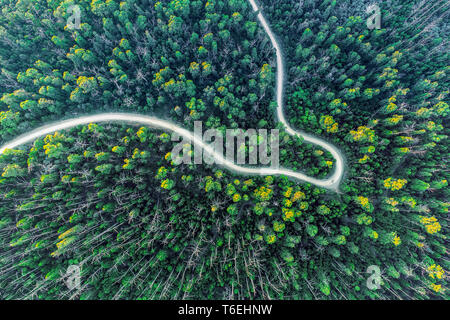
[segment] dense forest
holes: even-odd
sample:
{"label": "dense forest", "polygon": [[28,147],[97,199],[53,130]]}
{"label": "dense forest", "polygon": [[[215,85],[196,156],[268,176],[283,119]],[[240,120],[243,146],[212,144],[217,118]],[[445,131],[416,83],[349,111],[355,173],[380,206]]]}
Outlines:
{"label": "dense forest", "polygon": [[[259,0],[260,8],[280,42],[284,53],[286,118],[292,126],[328,140],[343,151],[346,161],[345,176],[337,193],[282,176],[243,176],[214,165],[175,164],[170,154],[174,147],[170,132],[124,123],[95,123],[58,131],[0,155],[0,299],[447,299],[449,199],[449,90],[450,86],[448,0],[417,1],[405,0],[380,1],[382,29],[369,29],[366,24],[368,0]],[[192,131],[195,121],[202,121],[205,129],[248,128],[280,129],[280,165],[321,179],[333,172],[333,158],[327,151],[287,134],[275,117],[276,52],[247,0],[77,0],[0,0],[0,145],[49,122],[103,112],[129,112],[157,116]],[[81,266],[81,287],[68,289],[65,272],[71,264]],[[80,28],[68,28],[71,5],[80,8]],[[377,288],[368,286],[370,266],[378,266],[381,272]]]}

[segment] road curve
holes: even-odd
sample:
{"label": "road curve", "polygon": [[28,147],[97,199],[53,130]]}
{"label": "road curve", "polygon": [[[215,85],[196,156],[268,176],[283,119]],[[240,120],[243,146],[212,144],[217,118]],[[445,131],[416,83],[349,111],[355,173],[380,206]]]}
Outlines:
{"label": "road curve", "polygon": [[[277,102],[277,117],[280,122],[284,124],[286,132],[292,135],[303,137],[304,141],[317,145],[330,152],[335,160],[334,167],[335,168],[333,173],[328,179],[324,180],[325,184],[320,186],[333,190],[338,191],[339,185],[343,175],[344,169],[344,160],[340,150],[333,145],[319,138],[313,136],[302,131],[297,131],[290,127],[284,116],[283,107],[284,101],[283,97],[284,89],[284,66],[282,50],[270,28],[268,23],[262,14],[255,0],[249,0],[250,3],[254,11],[257,12],[257,17],[262,26],[269,37],[273,46],[276,50],[277,64],[276,98]],[[313,184],[320,185],[315,183]]]}
{"label": "road curve", "polygon": [[[210,155],[215,159],[215,163],[233,171],[244,174],[253,175],[283,175],[321,187],[332,190],[337,192],[343,173],[343,159],[338,149],[332,145],[325,141],[300,131],[296,131],[289,126],[283,114],[283,96],[284,74],[283,61],[281,49],[262,14],[258,12],[258,18],[262,26],[269,36],[273,45],[276,50],[277,62],[277,81],[276,86],[277,114],[278,120],[284,124],[287,132],[291,135],[301,136],[307,142],[318,145],[330,152],[335,159],[335,167],[334,172],[328,179],[317,179],[306,175],[302,173],[282,168],[277,169],[264,167],[260,168],[252,168],[239,166],[228,160],[221,154],[215,152],[213,148],[191,132],[172,123],[158,118],[139,114],[125,113],[105,113],[88,116],[83,116],[73,119],[65,120],[41,127],[29,133],[20,136],[0,147],[0,155],[7,149],[13,149],[21,145],[32,142],[38,138],[51,133],[81,125],[92,123],[120,121],[136,123],[164,130],[169,130],[176,133],[202,148],[206,154]],[[249,0],[254,11],[260,11],[254,0]]]}

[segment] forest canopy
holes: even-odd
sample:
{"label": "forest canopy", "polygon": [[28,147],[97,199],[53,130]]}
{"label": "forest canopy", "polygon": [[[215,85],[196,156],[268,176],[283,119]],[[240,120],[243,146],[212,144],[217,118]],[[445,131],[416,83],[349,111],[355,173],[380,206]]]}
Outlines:
{"label": "forest canopy", "polygon": [[[170,154],[175,146],[168,131],[124,123],[93,123],[58,131],[0,155],[0,299],[448,299],[448,283],[449,143],[449,3],[444,0],[420,1],[398,0],[380,1],[381,28],[368,29],[367,1],[333,0],[258,0],[261,10],[281,44],[285,67],[285,115],[291,127],[322,137],[340,149],[345,157],[345,175],[337,193],[283,176],[243,176],[215,165],[176,165]],[[276,119],[276,51],[248,1],[240,0],[64,0],[0,0],[0,145],[49,122],[105,112],[126,112],[157,116],[192,131],[195,121],[202,121],[205,129],[249,128],[280,129],[280,165],[321,179],[331,175],[336,160],[324,149],[288,134]],[[67,288],[65,273],[72,264],[81,267],[81,281],[78,289]],[[381,272],[375,288],[369,285],[373,265]],[[74,16],[79,11],[80,26],[70,27]]]}

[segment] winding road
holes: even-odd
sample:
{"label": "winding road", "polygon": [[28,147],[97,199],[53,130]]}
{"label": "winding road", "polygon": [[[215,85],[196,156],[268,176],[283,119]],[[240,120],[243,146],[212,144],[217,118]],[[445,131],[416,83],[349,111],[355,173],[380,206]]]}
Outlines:
{"label": "winding road", "polygon": [[81,125],[93,123],[119,121],[136,123],[160,129],[173,131],[186,139],[199,146],[208,154],[214,158],[216,163],[226,168],[239,173],[251,175],[283,175],[337,192],[339,191],[339,185],[343,175],[344,167],[344,161],[341,152],[334,146],[326,141],[303,132],[292,129],[286,121],[283,111],[284,72],[283,57],[281,49],[265,18],[259,10],[258,6],[254,0],[249,0],[254,11],[257,12],[257,18],[268,35],[272,44],[276,51],[277,63],[276,95],[277,107],[277,117],[280,122],[284,124],[287,133],[301,137],[307,142],[317,145],[330,152],[335,160],[334,165],[334,171],[332,175],[325,179],[317,179],[306,175],[302,173],[282,168],[277,169],[264,167],[258,168],[252,168],[239,166],[225,158],[222,154],[216,153],[211,146],[202,141],[201,137],[197,137],[193,133],[170,122],[153,117],[138,114],[126,113],[105,113],[88,116],[83,116],[73,119],[65,120],[38,128],[31,132],[18,137],[0,147],[0,155],[7,149],[13,149],[21,145],[32,142],[38,138],[51,133]]}

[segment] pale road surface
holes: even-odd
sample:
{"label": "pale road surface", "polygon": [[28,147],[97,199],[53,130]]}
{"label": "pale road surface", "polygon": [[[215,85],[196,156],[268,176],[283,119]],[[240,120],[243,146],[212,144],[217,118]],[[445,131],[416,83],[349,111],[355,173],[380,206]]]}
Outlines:
{"label": "pale road surface", "polygon": [[[340,152],[336,147],[325,141],[300,131],[296,131],[290,127],[285,118],[283,112],[283,98],[284,72],[282,52],[279,45],[265,19],[262,14],[258,12],[258,19],[269,37],[276,51],[277,61],[277,79],[276,88],[277,114],[278,120],[284,124],[287,132],[291,135],[295,135],[301,137],[307,142],[317,145],[330,152],[335,159],[334,166],[335,168],[333,173],[328,179],[317,179],[306,175],[302,173],[282,168],[277,169],[264,167],[260,168],[252,168],[239,166],[225,158],[222,154],[216,153],[211,146],[202,141],[201,137],[196,136],[191,132],[167,121],[152,117],[138,114],[126,113],[104,113],[96,115],[78,117],[78,118],[61,121],[56,123],[41,127],[31,132],[21,136],[0,147],[0,155],[7,149],[13,149],[21,145],[32,142],[42,136],[77,126],[93,123],[119,121],[136,123],[164,130],[169,130],[176,133],[195,144],[199,146],[209,155],[215,159],[215,163],[238,173],[253,175],[283,175],[313,184],[317,186],[329,189],[337,192],[343,175],[344,163],[343,158]],[[255,12],[260,11],[254,0],[249,0],[252,7]]]}

